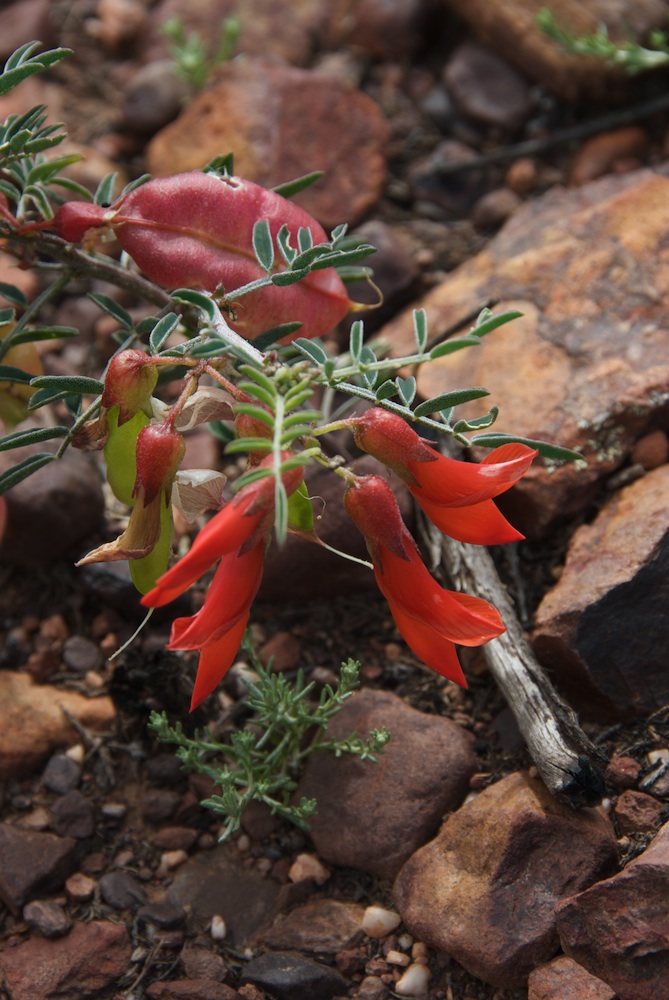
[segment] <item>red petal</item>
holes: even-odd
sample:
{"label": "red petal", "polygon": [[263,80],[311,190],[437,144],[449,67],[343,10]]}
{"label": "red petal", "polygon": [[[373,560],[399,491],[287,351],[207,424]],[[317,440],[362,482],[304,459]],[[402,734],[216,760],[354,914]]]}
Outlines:
{"label": "red petal", "polygon": [[201,653],[190,706],[191,712],[201,704],[212,692],[225,675],[232,664],[241,644],[248,619],[247,615],[239,619],[233,627],[214,643],[206,647]]}
{"label": "red petal", "polygon": [[393,603],[388,603],[397,626],[407,644],[423,663],[444,677],[466,688],[467,683],[458,659],[455,645],[437,632],[427,623],[415,619],[405,614]]}
{"label": "red petal", "polygon": [[231,553],[223,558],[215,574],[203,606],[195,615],[174,620],[168,649],[186,649],[197,650],[215,642],[226,632],[236,624],[241,616],[248,616],[249,609],[261,582],[264,558],[264,540],[242,555]]}
{"label": "red petal", "polygon": [[463,542],[481,545],[498,545],[521,540],[525,537],[512,526],[502,514],[492,500],[487,500],[465,507],[446,507],[430,502],[418,491],[412,491],[418,503],[435,526],[446,535]]}
{"label": "red petal", "polygon": [[457,507],[475,504],[494,498],[514,485],[528,469],[538,452],[525,445],[510,443],[493,450],[481,464],[458,461],[434,452],[437,457],[437,461],[423,462],[409,461],[411,470],[418,484],[412,491],[416,497],[425,496],[431,502],[442,506]]}

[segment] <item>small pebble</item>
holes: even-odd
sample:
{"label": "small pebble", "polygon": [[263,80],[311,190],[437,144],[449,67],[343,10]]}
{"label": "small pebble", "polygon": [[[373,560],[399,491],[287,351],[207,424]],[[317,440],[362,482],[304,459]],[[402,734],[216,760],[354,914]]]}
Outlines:
{"label": "small pebble", "polygon": [[413,936],[407,933],[403,933],[398,936],[398,946],[403,950],[409,950],[412,946],[414,942]]}
{"label": "small pebble", "polygon": [[96,881],[81,872],[76,872],[65,881],[65,890],[68,897],[72,902],[79,903],[89,902],[94,896],[96,885]]}
{"label": "small pebble", "polygon": [[399,914],[379,906],[369,906],[365,911],[362,920],[361,926],[364,933],[373,938],[382,938],[393,931],[399,926],[401,919]]}
{"label": "small pebble", "polygon": [[427,946],[424,942],[418,941],[413,944],[411,953],[414,963],[422,964],[426,964],[428,960],[428,950]]}
{"label": "small pebble", "polygon": [[74,635],[64,641],[62,653],[63,659],[68,668],[84,676],[89,671],[96,671],[102,664],[102,655],[97,644],[83,636]]}
{"label": "small pebble", "polygon": [[51,824],[51,815],[49,810],[43,806],[38,806],[26,815],[20,818],[18,825],[27,829],[38,831],[47,830]]}
{"label": "small pebble", "polygon": [[297,856],[288,873],[288,876],[291,882],[296,883],[309,879],[313,879],[317,885],[323,885],[328,881],[331,876],[330,871],[325,867],[317,856],[311,854],[303,853]]}
{"label": "small pebble", "polygon": [[240,853],[244,853],[248,851],[251,845],[251,841],[249,837],[246,833],[242,833],[237,840],[237,847]]}
{"label": "small pebble", "polygon": [[46,900],[35,900],[24,905],[22,916],[25,922],[40,932],[45,938],[56,938],[61,937],[68,933],[72,926],[72,921],[63,908],[54,901]]}
{"label": "small pebble", "polygon": [[395,950],[389,950],[385,957],[388,963],[393,965],[406,966],[410,965],[410,958],[405,953]]}
{"label": "small pebble", "polygon": [[399,996],[414,997],[419,997],[426,996],[428,993],[430,974],[429,968],[425,965],[421,964],[414,964],[409,966],[395,985],[395,991]]}
{"label": "small pebble", "polygon": [[160,862],[160,868],[170,871],[178,867],[188,859],[188,855],[186,851],[182,849],[176,850],[166,851],[161,855]]}
{"label": "small pebble", "polygon": [[55,754],[49,759],[42,776],[42,782],[47,789],[62,795],[75,789],[79,783],[81,776],[81,768],[77,763],[65,754]]}
{"label": "small pebble", "polygon": [[77,743],[70,747],[65,751],[65,755],[71,760],[80,765],[84,762],[86,751],[85,746],[81,743]]}
{"label": "small pebble", "polygon": [[219,915],[214,915],[211,920],[210,931],[210,935],[213,940],[218,941],[224,940],[227,934],[227,927],[223,918]]}
{"label": "small pebble", "polygon": [[105,802],[100,809],[103,817],[110,820],[118,820],[123,819],[127,812],[127,806],[125,803],[117,802]]}

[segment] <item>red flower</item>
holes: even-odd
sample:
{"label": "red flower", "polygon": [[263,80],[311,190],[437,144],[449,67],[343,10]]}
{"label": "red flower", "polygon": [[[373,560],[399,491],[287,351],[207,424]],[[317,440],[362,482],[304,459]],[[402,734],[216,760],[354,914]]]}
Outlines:
{"label": "red flower", "polygon": [[378,476],[371,475],[356,479],[346,490],[344,501],[348,514],[364,536],[373,564],[377,583],[387,601],[396,624],[406,643],[425,664],[444,676],[463,686],[467,686],[454,645],[479,646],[504,632],[505,628],[496,609],[486,601],[467,595],[444,590],[431,576],[421,560],[416,544],[404,524],[396,500],[388,484]]}
{"label": "red flower", "polygon": [[[247,485],[211,519],[195,540],[188,554],[159,579],[155,587],[141,601],[146,607],[161,607],[187,590],[217,559],[221,558],[203,606],[195,615],[178,619],[173,623],[168,650],[202,650],[190,708],[197,708],[211,693],[229,669],[239,648],[249,616],[251,605],[261,582],[266,540],[274,518],[275,479],[272,475]],[[299,467],[282,472],[283,484],[290,495],[303,481],[303,469]],[[268,457],[261,465],[270,466],[274,457]]]}
{"label": "red flower", "polygon": [[415,499],[435,525],[446,534],[461,541],[487,545],[506,543],[524,538],[503,516],[492,500],[515,484],[528,469],[538,451],[522,444],[510,443],[494,449],[479,465],[448,458],[426,444],[412,428],[400,417],[380,408],[373,408],[350,422],[358,446],[384,463],[404,480]]}

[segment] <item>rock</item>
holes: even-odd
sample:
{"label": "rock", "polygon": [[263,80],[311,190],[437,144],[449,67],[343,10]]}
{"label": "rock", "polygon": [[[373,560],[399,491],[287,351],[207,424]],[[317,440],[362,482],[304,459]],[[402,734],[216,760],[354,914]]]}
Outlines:
{"label": "rock", "polygon": [[228,969],[222,957],[211,950],[188,942],[181,951],[179,958],[184,971],[189,979],[207,979],[222,982],[227,974]]}
{"label": "rock", "polygon": [[118,923],[95,920],[88,923],[76,922],[67,937],[56,940],[32,938],[0,954],[0,967],[5,977],[5,985],[12,1000],[53,1000],[57,997],[65,997],[69,1000],[94,1000],[115,983],[127,972],[132,948],[126,928]]}
{"label": "rock", "polygon": [[42,775],[42,782],[46,788],[59,794],[64,794],[76,788],[81,778],[81,767],[65,754],[55,754],[49,761]]}
{"label": "rock", "polygon": [[301,853],[296,858],[289,870],[288,875],[289,880],[294,883],[298,883],[303,881],[312,880],[318,885],[323,885],[331,878],[331,873],[329,869],[325,867],[316,855],[305,853]]}
{"label": "rock", "polygon": [[615,993],[607,984],[591,975],[580,965],[566,956],[559,956],[550,962],[537,968],[530,973],[528,981],[528,1000],[616,1000]]}
{"label": "rock", "polygon": [[666,571],[669,566],[669,466],[661,466],[612,496],[592,523],[578,528],[570,543],[565,568],[557,585],[544,598],[537,611],[533,647],[543,665],[554,670],[556,679],[576,708],[598,718],[622,718],[651,714],[669,701],[669,681],[663,649],[669,641],[669,623],[664,612],[669,594]]}
{"label": "rock", "polygon": [[65,881],[65,890],[69,899],[75,903],[84,903],[89,901],[93,898],[97,884],[94,879],[90,878],[82,872],[76,872]]}
{"label": "rock", "polygon": [[[482,42],[488,45],[525,75],[535,80],[568,101],[574,101],[585,97],[611,99],[616,83],[620,92],[621,72],[611,68],[603,60],[571,55],[545,34],[538,24],[537,15],[546,4],[541,0],[447,0],[447,5],[467,23]],[[650,29],[665,26],[665,12],[662,0],[629,0],[622,2],[599,0],[584,4],[576,0],[553,0],[550,7],[559,26],[576,36],[596,31],[600,23],[606,24],[611,36],[622,41],[632,40],[643,41]]]}
{"label": "rock", "polygon": [[[266,557],[264,574],[258,596],[259,600],[268,602],[307,601],[360,592],[378,592],[373,575],[368,568],[344,559],[322,547],[295,535],[289,535],[280,551],[273,540]],[[309,491],[314,500],[315,529],[319,537],[330,546],[362,559],[369,559],[363,537],[357,530],[346,513],[342,501],[344,484],[340,477],[325,470],[319,470],[307,477]],[[394,476],[391,483],[407,526],[411,530],[414,520],[413,504],[410,496],[403,484]],[[354,463],[357,474],[375,473],[390,478],[386,469],[367,455]],[[342,449],[350,443],[347,436]]]}
{"label": "rock", "polygon": [[279,631],[263,644],[259,652],[264,666],[270,668],[272,672],[277,673],[294,670],[298,667],[301,655],[301,642],[288,631]]}
{"label": "rock", "polygon": [[471,147],[456,139],[444,139],[428,154],[413,161],[408,170],[408,181],[416,207],[423,211],[426,203],[429,211],[430,206],[436,206],[440,211],[437,215],[442,215],[449,219],[461,219],[467,217],[474,203],[484,194],[488,187],[487,171],[479,167],[473,167],[454,174],[443,174],[441,168],[451,163],[467,163],[476,159],[478,155]]}
{"label": "rock", "polygon": [[146,902],[146,892],[134,876],[127,872],[121,871],[111,871],[101,876],[98,884],[102,900],[115,910],[136,909]]}
{"label": "rock", "polygon": [[504,187],[491,190],[478,199],[472,209],[472,220],[477,229],[486,231],[498,228],[510,218],[522,203],[520,197],[508,188]]}
{"label": "rock", "polygon": [[270,948],[277,950],[293,950],[318,954],[334,954],[357,943],[362,936],[361,923],[365,909],[360,904],[325,898],[316,898],[293,909],[287,914],[279,914],[264,938],[264,943]]}
{"label": "rock", "polygon": [[174,873],[172,882],[165,897],[167,901],[189,907],[195,919],[207,920],[217,915],[226,925],[225,938],[232,938],[235,946],[241,947],[270,925],[276,913],[276,903],[280,888],[279,882],[261,877],[257,872],[243,868],[241,856],[230,845],[220,845],[212,850],[191,857]]}
{"label": "rock", "polygon": [[14,2],[3,5],[3,9],[0,13],[0,57],[3,62],[20,46],[37,38],[41,39],[44,47],[51,45],[52,33],[50,25],[49,10],[50,4],[49,0],[16,0]]}
{"label": "rock", "polygon": [[98,645],[84,636],[74,634],[65,640],[62,651],[63,661],[69,669],[79,674],[85,674],[90,670],[98,670],[102,666],[104,658]]}
{"label": "rock", "polygon": [[464,42],[456,48],[449,58],[443,72],[444,81],[453,103],[464,116],[486,125],[512,132],[521,127],[528,119],[533,109],[533,101],[528,83],[521,75],[493,51],[473,42]]}
{"label": "rock", "polygon": [[410,58],[421,44],[426,18],[427,8],[420,0],[338,0],[326,6],[328,11],[328,22],[324,29],[323,45],[334,50],[352,46],[374,60],[396,62]]}
{"label": "rock", "polygon": [[62,937],[72,929],[72,922],[69,916],[59,904],[50,900],[36,900],[26,904],[23,909],[23,920],[46,938],[55,938]]}
{"label": "rock", "polygon": [[632,126],[609,132],[601,133],[585,141],[574,158],[569,175],[569,185],[580,186],[611,172],[623,172],[620,168],[631,161],[641,167],[640,161],[644,158],[648,149],[650,138],[646,130],[638,126]]}
{"label": "rock", "polygon": [[198,833],[196,830],[186,827],[173,826],[175,827],[165,827],[160,830],[151,836],[151,842],[158,848],[162,850],[189,850],[196,844],[198,837]]}
{"label": "rock", "polygon": [[458,807],[467,792],[469,776],[477,769],[470,735],[447,719],[418,712],[391,693],[368,689],[357,693],[347,701],[328,727],[328,738],[344,738],[354,731],[365,737],[371,729],[385,725],[392,735],[384,753],[379,755],[375,765],[346,754],[338,758],[326,752],[310,756],[296,795],[317,799],[318,811],[312,822],[311,836],[319,856],[325,861],[374,873],[383,878],[393,878],[411,854],[435,833],[444,814]]}
{"label": "rock", "polygon": [[146,995],[151,1000],[239,1000],[240,995],[237,991],[226,985],[215,980],[202,978],[200,979],[174,980],[167,982],[154,983],[147,988]]}
{"label": "rock", "polygon": [[181,796],[178,792],[167,789],[148,789],[143,793],[141,805],[142,816],[145,821],[152,824],[158,824],[170,819],[176,812],[181,802]]}
{"label": "rock", "polygon": [[[61,460],[55,460],[6,492],[8,526],[0,546],[0,559],[5,563],[30,567],[48,564],[82,541],[100,526],[104,511],[104,501],[99,473],[83,453],[69,449]],[[0,457],[0,473],[32,454],[49,450],[48,446],[29,446],[2,453]]]}
{"label": "rock", "polygon": [[645,470],[651,470],[669,461],[669,439],[663,430],[654,430],[640,438],[633,447],[630,458],[632,464],[640,464]]}
{"label": "rock", "polygon": [[599,810],[587,809],[576,812],[552,798],[541,781],[519,771],[491,786],[448,818],[435,840],[415,853],[400,871],[393,894],[406,928],[420,940],[455,959],[470,973],[503,989],[524,986],[531,969],[553,957],[559,946],[553,910],[559,899],[609,873],[616,864],[616,841],[608,818]]}
{"label": "rock", "polygon": [[[551,472],[537,463],[501,504],[521,531],[541,537],[549,524],[584,512],[602,481],[625,461],[638,437],[655,424],[668,398],[669,351],[664,304],[668,281],[660,262],[669,224],[669,178],[647,171],[601,179],[576,191],[555,190],[523,204],[482,253],[453,271],[417,305],[426,309],[430,330],[435,333],[472,314],[486,301],[497,301],[495,312],[516,308],[525,315],[485,338],[475,351],[465,350],[425,365],[417,377],[420,397],[437,396],[445,386],[487,386],[491,398],[457,408],[457,417],[479,417],[494,403],[501,408],[495,429],[581,449],[588,468],[569,464]],[[413,312],[406,311],[381,330],[380,336],[390,341],[395,355],[413,349]]]}
{"label": "rock", "polygon": [[614,754],[607,765],[605,774],[607,783],[611,784],[616,787],[625,788],[635,788],[641,772],[641,766],[634,758],[620,755]]}
{"label": "rock", "polygon": [[102,42],[105,48],[111,52],[123,55],[123,47],[131,47],[137,38],[143,34],[147,25],[147,11],[141,0],[98,0],[96,7],[96,17],[86,21],[87,31]]}
{"label": "rock", "polygon": [[49,833],[32,831],[0,823],[0,899],[13,914],[18,913],[23,904],[35,896],[59,889],[67,877],[76,867],[76,853],[77,845],[75,839],[59,837]]}
{"label": "rock", "polygon": [[650,833],[659,827],[662,821],[663,805],[650,795],[629,789],[622,792],[615,805],[613,812],[620,834],[624,836],[636,833]]}
{"label": "rock", "polygon": [[269,952],[252,959],[243,969],[242,980],[259,986],[269,992],[279,1000],[313,1000],[317,997],[321,1000],[328,1000],[337,994],[345,994],[348,989],[348,983],[336,970],[296,953],[286,952]]}
{"label": "rock", "polygon": [[395,991],[399,996],[414,997],[426,996],[428,994],[429,982],[431,976],[431,972],[427,965],[421,964],[411,964],[404,972],[395,984]]}
{"label": "rock", "polygon": [[327,231],[342,222],[358,223],[380,197],[384,180],[387,127],[379,107],[367,95],[331,76],[250,58],[234,61],[221,68],[210,85],[195,97],[178,119],[154,136],[147,149],[147,168],[156,177],[200,168],[223,151],[234,150],[236,174],[270,188],[291,180],[307,171],[324,170],[328,184],[315,184],[298,195],[294,200],[319,220]]}
{"label": "rock", "polygon": [[162,902],[152,902],[141,907],[137,912],[138,919],[156,924],[159,928],[172,929],[182,924],[185,920],[186,916],[186,912],[184,908],[171,902],[164,901]]}
{"label": "rock", "polygon": [[372,905],[366,908],[362,921],[362,930],[370,937],[381,939],[393,932],[399,925],[401,921],[400,915],[394,911],[378,906]]}
{"label": "rock", "polygon": [[665,824],[645,852],[631,861],[623,871],[570,898],[562,900],[556,908],[557,925],[563,950],[591,973],[611,986],[619,1000],[669,1000],[669,936],[667,930],[667,900],[669,893],[669,824]]}
{"label": "rock", "polygon": [[95,811],[92,802],[75,788],[58,799],[51,807],[53,829],[61,836],[85,839],[93,835],[96,826],[95,819]]}

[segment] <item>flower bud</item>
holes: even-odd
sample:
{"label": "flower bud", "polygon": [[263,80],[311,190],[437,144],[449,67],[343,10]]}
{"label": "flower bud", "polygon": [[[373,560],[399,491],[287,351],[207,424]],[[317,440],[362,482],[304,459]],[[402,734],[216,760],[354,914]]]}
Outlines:
{"label": "flower bud", "polygon": [[138,436],[136,452],[137,475],[132,495],[146,507],[154,501],[162,490],[165,494],[165,503],[168,504],[173,481],[185,451],[185,444],[182,435],[166,423],[153,423],[143,427]]}
{"label": "flower bud", "polygon": [[130,349],[121,352],[112,358],[105,375],[102,405],[107,411],[115,406],[119,406],[118,426],[122,425],[140,410],[150,414],[150,399],[157,382],[158,374],[156,366],[146,354],[139,350]]}

